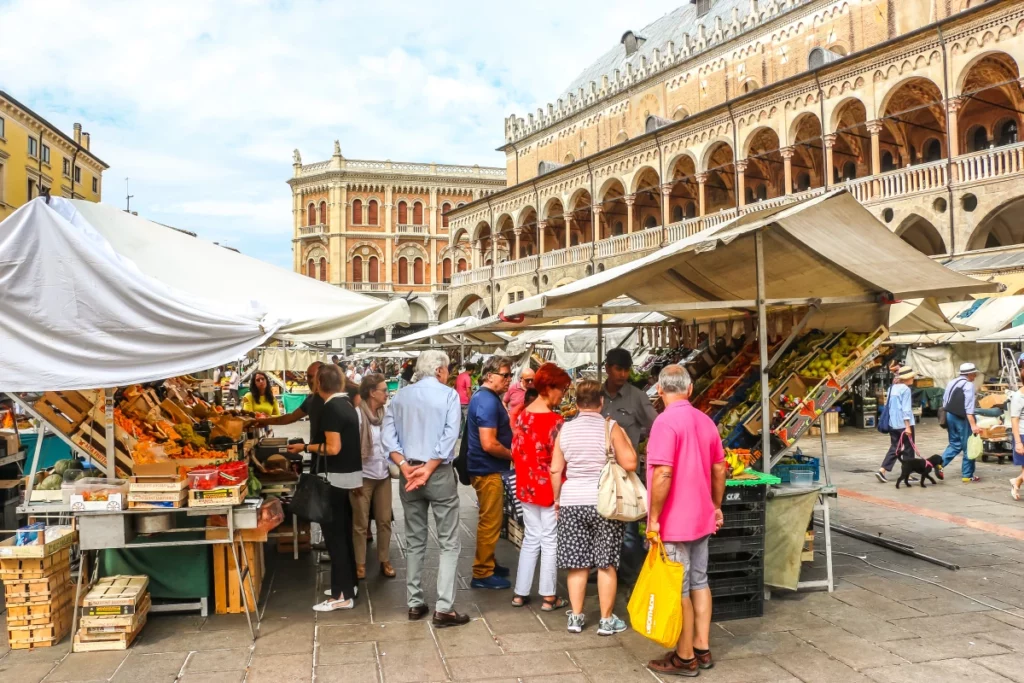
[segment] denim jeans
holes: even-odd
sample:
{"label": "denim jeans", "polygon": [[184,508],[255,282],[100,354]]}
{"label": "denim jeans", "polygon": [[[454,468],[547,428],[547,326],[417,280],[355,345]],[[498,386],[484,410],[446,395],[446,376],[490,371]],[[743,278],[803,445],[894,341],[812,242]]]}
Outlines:
{"label": "denim jeans", "polygon": [[951,413],[946,413],[949,444],[942,455],[944,468],[959,455],[963,453],[962,464],[962,478],[973,478],[975,471],[975,462],[969,459],[966,454],[967,442],[972,433],[969,421],[964,417],[960,417]]}

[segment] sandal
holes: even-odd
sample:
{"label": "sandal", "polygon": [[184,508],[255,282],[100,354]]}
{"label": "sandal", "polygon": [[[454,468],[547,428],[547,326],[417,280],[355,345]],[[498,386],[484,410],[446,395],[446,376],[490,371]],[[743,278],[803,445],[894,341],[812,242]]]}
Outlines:
{"label": "sandal", "polygon": [[567,607],[569,603],[567,600],[558,596],[548,596],[543,599],[541,610],[545,612],[550,612]]}
{"label": "sandal", "polygon": [[1020,501],[1020,487],[1017,483],[1017,479],[1015,478],[1010,480],[1011,486],[1011,495],[1015,501]]}
{"label": "sandal", "polygon": [[530,596],[526,596],[514,595],[512,602],[512,606],[517,608],[522,607],[530,603]]}
{"label": "sandal", "polygon": [[696,658],[692,659],[687,662],[683,660],[677,655],[675,651],[671,651],[663,658],[649,661],[647,667],[652,671],[663,674],[672,675],[679,675],[689,677],[695,677],[699,675],[699,665]]}

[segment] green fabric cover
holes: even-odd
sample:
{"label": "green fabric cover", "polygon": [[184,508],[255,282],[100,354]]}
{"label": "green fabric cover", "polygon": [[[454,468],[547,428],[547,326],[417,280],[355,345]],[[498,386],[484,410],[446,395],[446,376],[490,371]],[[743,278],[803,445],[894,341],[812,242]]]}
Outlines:
{"label": "green fabric cover", "polygon": [[[191,600],[212,596],[212,563],[209,545],[163,547],[144,549],[109,549],[101,552],[100,569],[101,576],[124,574],[131,575],[146,575],[150,577],[149,589],[153,599]],[[194,533],[159,534],[152,537],[137,536],[132,545],[144,546],[148,542],[199,540],[205,539],[205,530]],[[175,521],[179,528],[186,527],[205,526],[206,518],[175,514]]]}
{"label": "green fabric cover", "polygon": [[795,493],[793,489],[784,490],[768,500],[766,514],[764,578],[764,585],[796,591],[799,582],[802,562],[801,558],[805,537],[818,496],[818,488],[813,488],[804,493]]}
{"label": "green fabric cover", "polygon": [[290,413],[302,405],[306,398],[308,398],[309,394],[290,393],[286,393],[281,396],[285,414],[286,413]]}

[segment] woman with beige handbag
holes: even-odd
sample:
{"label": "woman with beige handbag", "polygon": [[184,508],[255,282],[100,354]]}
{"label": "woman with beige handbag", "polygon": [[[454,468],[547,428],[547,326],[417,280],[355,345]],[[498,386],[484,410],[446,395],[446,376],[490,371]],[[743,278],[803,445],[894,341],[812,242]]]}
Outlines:
{"label": "woman with beige handbag", "polygon": [[606,421],[602,415],[603,393],[601,385],[593,380],[582,380],[576,387],[578,416],[564,425],[556,441],[552,455],[551,479],[558,518],[557,563],[559,568],[568,570],[567,581],[571,608],[568,614],[568,632],[581,633],[585,622],[583,608],[588,575],[591,568],[598,569],[598,592],[601,614],[597,635],[612,635],[626,630],[626,624],[612,612],[616,595],[617,573],[625,526],[624,522],[604,517],[598,513],[599,495],[599,482],[611,456],[624,472],[635,472],[637,456],[624,430],[613,421]]}

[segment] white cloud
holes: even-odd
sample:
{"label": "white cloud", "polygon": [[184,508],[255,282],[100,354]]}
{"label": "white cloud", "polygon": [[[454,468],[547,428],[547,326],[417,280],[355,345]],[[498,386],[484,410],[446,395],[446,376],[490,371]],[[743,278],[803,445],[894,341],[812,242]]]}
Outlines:
{"label": "white cloud", "polygon": [[[503,143],[503,118],[513,111],[522,115],[555,98],[580,71],[616,42],[626,29],[638,29],[686,0],[598,0],[528,1],[512,6],[496,3],[395,0],[386,3],[242,0],[155,2],[96,0],[85,10],[75,0],[12,0],[0,3],[0,26],[4,27],[0,87],[67,131],[76,120],[92,133],[92,150],[112,166],[104,178],[105,201],[123,206],[124,177],[131,177],[132,208],[150,218],[226,242],[256,256],[288,267],[291,262],[291,149],[300,148],[306,161],[328,159],[335,137],[348,157],[504,166],[504,158],[492,150]],[[46,26],[45,41],[27,27]]]}

